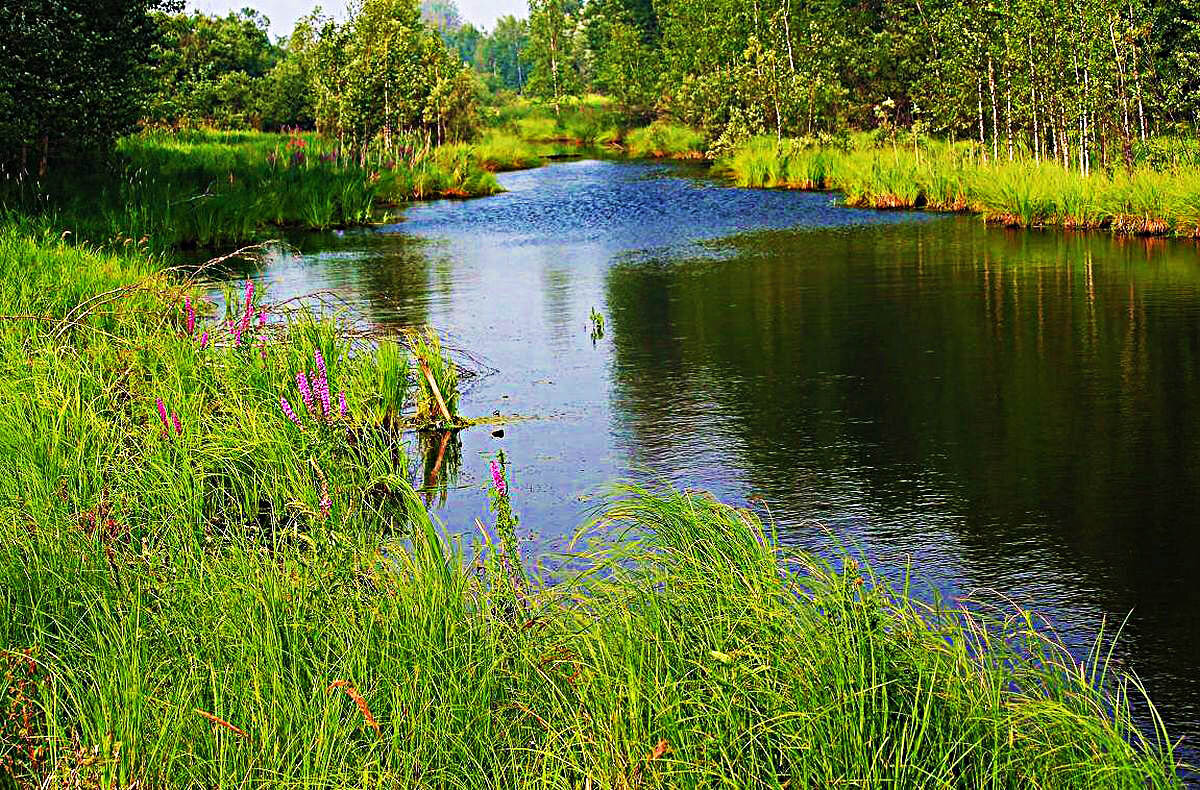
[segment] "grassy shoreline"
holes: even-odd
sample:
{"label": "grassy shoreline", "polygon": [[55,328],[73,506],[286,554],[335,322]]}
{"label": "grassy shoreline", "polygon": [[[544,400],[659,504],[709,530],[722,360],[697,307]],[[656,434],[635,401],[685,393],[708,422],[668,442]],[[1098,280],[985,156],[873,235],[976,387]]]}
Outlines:
{"label": "grassy shoreline", "polygon": [[977,214],[989,223],[1021,228],[1050,227],[1083,230],[1108,230],[1118,234],[1200,238],[1200,168],[1184,164],[1161,170],[1147,168],[1083,175],[1054,162],[1022,160],[983,164],[971,144],[952,145],[933,141],[897,146],[854,145],[840,149],[807,141],[754,138],[717,163],[716,169],[741,187],[842,191],[849,206],[884,209],[908,209]]}
{"label": "grassy shoreline", "polygon": [[[7,182],[3,203],[19,211],[39,211],[79,238],[121,246],[150,244],[154,249],[195,246],[206,247],[261,238],[267,229],[296,227],[316,230],[370,224],[384,218],[388,210],[413,200],[490,195],[502,191],[491,172],[480,162],[472,145],[448,145],[430,148],[417,141],[397,142],[387,148],[378,147],[363,158],[352,156],[334,141],[313,133],[280,134],[236,132],[149,130],[118,141],[118,173],[66,174],[50,183]],[[44,203],[47,192],[55,195],[53,204]]]}
{"label": "grassy shoreline", "polygon": [[627,128],[612,107],[597,98],[568,107],[557,117],[546,108],[524,101],[500,112],[489,135],[495,148],[508,152],[499,170],[542,164],[537,147],[551,142],[606,151],[615,156],[644,159],[684,159],[712,161],[712,172],[741,187],[843,192],[847,206],[878,209],[911,209],[979,215],[987,223],[1020,228],[1057,227],[1074,230],[1108,230],[1116,234],[1200,238],[1200,164],[1196,153],[1178,140],[1149,140],[1142,146],[1135,169],[1082,174],[1055,161],[1037,161],[1015,154],[1013,161],[986,162],[974,143],[952,144],[928,138],[890,142],[859,133],[839,142],[758,137],[743,141],[727,153],[710,160],[709,142],[701,131],[661,120],[642,127]]}
{"label": "grassy shoreline", "polygon": [[754,137],[712,161],[700,131],[662,121],[627,129],[607,103],[586,101],[555,118],[546,108],[526,103],[501,112],[475,142],[429,148],[412,141],[374,149],[365,159],[346,156],[333,141],[314,134],[150,130],[119,141],[119,174],[66,175],[50,184],[9,178],[0,192],[0,205],[11,212],[40,214],[74,237],[113,247],[164,251],[178,247],[209,247],[264,238],[272,228],[326,229],[385,222],[391,210],[412,200],[493,195],[502,190],[493,174],[538,167],[559,156],[586,149],[621,158],[711,161],[713,172],[740,187],[843,192],[847,205],[875,209],[915,209],[980,215],[988,223],[1022,228],[1051,227],[1078,230],[1108,230],[1116,234],[1200,238],[1200,165],[1174,148],[1160,165],[1082,175],[1055,162],[1021,159],[987,164],[972,143],[951,144],[930,139],[891,144],[860,134],[839,143]]}
{"label": "grassy shoreline", "polygon": [[[783,547],[755,516],[694,493],[626,488],[612,494],[567,561],[536,569],[515,542],[519,491],[510,491],[502,458],[491,474],[491,511],[473,547],[444,537],[408,483],[409,465],[392,417],[434,409],[411,358],[418,344],[361,336],[301,313],[284,316],[251,289],[226,320],[201,308],[193,324],[184,305],[193,287],[141,255],[108,253],[10,225],[0,233],[0,345],[0,451],[10,472],[0,483],[0,764],[18,786],[336,786],[595,787],[896,785],[905,787],[1120,786],[1178,787],[1176,758],[1158,720],[1148,735],[1136,727],[1128,707],[1140,687],[1104,664],[1108,641],[1099,637],[1092,661],[1081,667],[1025,614],[1005,623],[921,602],[904,588],[893,589],[847,555],[830,564]],[[348,409],[308,407],[296,373],[319,369]],[[449,371],[433,366],[449,401],[453,386]]]}

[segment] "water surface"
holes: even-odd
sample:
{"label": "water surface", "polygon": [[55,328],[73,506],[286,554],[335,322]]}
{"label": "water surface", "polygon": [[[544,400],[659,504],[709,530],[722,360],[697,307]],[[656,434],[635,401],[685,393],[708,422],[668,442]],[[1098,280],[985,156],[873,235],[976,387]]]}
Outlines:
{"label": "water surface", "polygon": [[[366,320],[386,325],[432,324],[495,373],[479,378],[462,401],[465,413],[529,416],[505,426],[503,439],[480,427],[462,433],[461,473],[434,500],[449,528],[469,534],[474,517],[485,514],[486,460],[502,447],[512,461],[514,498],[531,554],[559,549],[594,505],[591,495],[614,478],[639,477],[704,488],[735,504],[760,495],[787,541],[821,550],[830,546],[829,532],[859,548],[880,568],[896,574],[910,562],[929,588],[951,596],[989,590],[1041,611],[1079,649],[1107,617],[1111,627],[1130,615],[1117,660],[1141,674],[1176,736],[1200,734],[1200,648],[1197,526],[1200,521],[1200,263],[1193,244],[985,228],[975,219],[839,208],[830,195],[729,189],[688,166],[578,161],[500,177],[509,193],[482,200],[423,203],[383,230],[303,237],[300,257],[276,256],[260,274],[273,299],[333,288]],[[593,343],[587,318],[593,306],[606,317],[606,336]]]}

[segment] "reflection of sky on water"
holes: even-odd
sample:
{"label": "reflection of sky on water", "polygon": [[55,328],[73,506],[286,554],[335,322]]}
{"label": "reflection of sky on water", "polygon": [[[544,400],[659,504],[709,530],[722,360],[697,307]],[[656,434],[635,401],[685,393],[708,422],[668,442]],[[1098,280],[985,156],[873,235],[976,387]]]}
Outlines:
{"label": "reflection of sky on water", "polygon": [[[829,195],[730,189],[702,178],[692,166],[579,161],[500,177],[510,192],[490,199],[417,204],[385,231],[299,236],[300,256],[275,255],[259,274],[275,301],[318,290],[334,291],[352,312],[385,326],[430,323],[497,372],[476,382],[462,401],[465,413],[531,416],[505,426],[502,440],[483,427],[462,433],[462,472],[439,511],[449,529],[466,535],[486,512],[486,461],[502,446],[510,458],[522,536],[544,551],[560,548],[596,504],[590,496],[614,479],[633,477],[707,489],[735,504],[761,494],[787,541],[821,550],[835,535],[896,577],[910,564],[925,584],[952,596],[991,589],[1045,612],[1079,646],[1105,616],[1118,621],[1134,610],[1119,659],[1134,662],[1173,723],[1198,723],[1200,639],[1190,618],[1200,601],[1191,580],[1199,559],[1190,528],[1200,517],[1200,285],[1193,247],[1114,242],[1106,238],[984,230],[977,220],[842,208]],[[593,345],[587,318],[594,306],[607,317],[606,337]]]}

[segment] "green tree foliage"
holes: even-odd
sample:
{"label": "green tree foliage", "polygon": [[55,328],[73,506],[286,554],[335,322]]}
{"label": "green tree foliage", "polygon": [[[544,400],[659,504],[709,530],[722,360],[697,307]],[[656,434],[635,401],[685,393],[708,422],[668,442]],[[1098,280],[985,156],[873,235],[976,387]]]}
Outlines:
{"label": "green tree foliage", "polygon": [[429,25],[440,32],[455,31],[464,26],[460,12],[454,0],[422,0],[420,7],[421,18]]}
{"label": "green tree foliage", "polygon": [[478,51],[485,34],[468,22],[455,29],[442,32],[443,39],[448,47],[457,54],[464,63],[474,65],[478,64]]}
{"label": "green tree foliage", "polygon": [[[1173,108],[1172,120],[1189,122],[1195,127],[1200,125],[1200,0],[1176,0],[1172,2],[1159,2],[1151,20],[1148,46],[1163,76],[1163,98],[1165,107]],[[1138,32],[1145,36],[1145,30]]]}
{"label": "green tree foliage", "polygon": [[626,13],[616,13],[612,19],[606,19],[595,27],[601,28],[605,44],[600,50],[596,70],[596,86],[618,101],[631,115],[649,117],[657,104],[660,67],[658,50],[645,40],[635,21]]}
{"label": "green tree foliage", "polygon": [[[156,54],[156,73],[158,92],[153,98],[149,109],[152,119],[170,122],[201,121],[224,127],[259,126],[265,101],[279,102],[278,90],[290,84],[277,78],[265,79],[285,58],[287,51],[271,42],[268,33],[269,20],[260,13],[247,8],[223,17],[199,13],[171,15],[161,14],[156,18],[162,32],[161,45]],[[282,123],[299,120],[287,116]]]}
{"label": "green tree foliage", "polygon": [[530,94],[549,101],[558,113],[564,98],[580,93],[581,87],[578,71],[579,63],[577,42],[579,5],[573,0],[529,0],[529,49],[533,70],[525,88]]}
{"label": "green tree foliage", "polygon": [[422,22],[420,11],[414,0],[364,0],[344,25],[328,19],[312,24],[318,32],[302,54],[310,71],[317,128],[361,150],[380,136],[388,145],[397,134],[420,131],[438,143],[463,139],[471,133],[477,123],[478,87],[473,71],[447,48],[440,35]]}
{"label": "green tree foliage", "polygon": [[[753,133],[798,136],[879,127],[886,136],[904,127],[976,140],[987,159],[1010,159],[1020,154],[1061,161],[1082,171],[1128,162],[1152,134],[1200,121],[1200,0],[1071,0],[1063,4],[1032,0],[744,0],[590,0],[578,11],[563,0],[530,0],[533,93],[552,101],[582,90],[601,90],[637,116],[650,110],[705,130],[711,139],[730,144]],[[579,26],[585,27],[587,48],[572,46]]]}
{"label": "green tree foliage", "polygon": [[477,47],[475,63],[478,69],[491,80],[493,87],[520,92],[524,89],[532,64],[529,59],[529,25],[527,20],[508,15],[498,19],[493,31],[481,39]]}
{"label": "green tree foliage", "polygon": [[150,58],[159,33],[151,14],[164,3],[160,0],[21,0],[0,3],[0,160],[9,167],[46,173],[51,159],[109,147],[119,135],[131,129],[143,114],[144,98],[151,92]]}

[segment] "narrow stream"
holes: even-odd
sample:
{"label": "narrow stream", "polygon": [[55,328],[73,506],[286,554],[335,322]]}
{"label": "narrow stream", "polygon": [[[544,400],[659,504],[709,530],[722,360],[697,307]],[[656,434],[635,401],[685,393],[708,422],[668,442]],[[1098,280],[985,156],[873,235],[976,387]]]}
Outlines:
{"label": "narrow stream", "polygon": [[[332,288],[365,319],[388,326],[431,324],[495,373],[478,378],[462,401],[467,415],[522,415],[497,437],[485,426],[462,433],[461,468],[450,462],[432,499],[449,529],[467,534],[486,508],[487,459],[502,447],[512,462],[514,496],[528,556],[559,549],[595,506],[594,495],[612,480],[634,478],[708,489],[733,504],[761,495],[786,541],[824,551],[836,537],[864,552],[879,569],[894,576],[910,564],[922,583],[946,595],[1002,595],[1046,614],[1065,639],[1081,651],[1104,620],[1114,629],[1129,614],[1116,661],[1140,674],[1174,735],[1185,737],[1192,755],[1200,727],[1200,332],[1200,256],[1190,243],[984,228],[978,219],[856,210],[837,206],[831,195],[731,189],[684,165],[575,161],[500,177],[509,192],[492,198],[414,205],[397,224],[379,230],[300,236],[300,256],[278,255],[255,274],[274,300]],[[603,338],[591,338],[589,314],[593,307],[606,318]]]}

